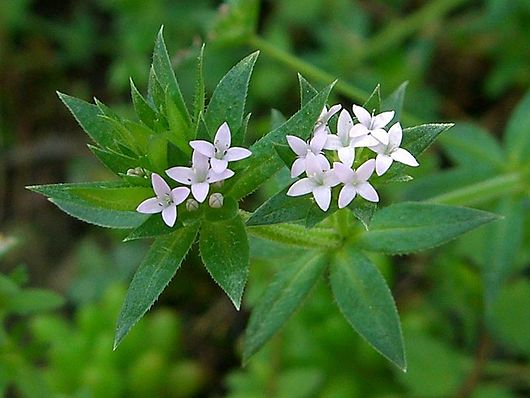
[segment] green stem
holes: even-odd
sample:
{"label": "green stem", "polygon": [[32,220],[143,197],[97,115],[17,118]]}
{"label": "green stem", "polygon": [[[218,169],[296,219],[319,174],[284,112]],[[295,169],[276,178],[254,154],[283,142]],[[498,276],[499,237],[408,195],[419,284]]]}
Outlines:
{"label": "green stem", "polygon": [[268,240],[290,245],[313,249],[334,249],[340,246],[342,241],[338,235],[333,230],[326,228],[314,228],[308,229],[303,226],[295,224],[275,224],[277,225],[255,226],[251,226],[247,227],[247,231],[250,235]]}
{"label": "green stem", "polygon": [[503,196],[524,191],[526,187],[521,177],[520,173],[510,173],[491,178],[487,180],[445,193],[434,197],[427,200],[427,202],[431,202],[456,205],[468,205],[480,203]]}

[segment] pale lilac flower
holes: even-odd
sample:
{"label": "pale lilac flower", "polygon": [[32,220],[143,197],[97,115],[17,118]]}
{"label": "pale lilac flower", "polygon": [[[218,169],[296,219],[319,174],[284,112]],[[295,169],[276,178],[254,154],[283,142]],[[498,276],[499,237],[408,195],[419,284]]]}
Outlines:
{"label": "pale lilac flower", "polygon": [[396,161],[412,167],[417,167],[419,164],[412,154],[406,150],[400,147],[402,139],[402,129],[400,123],[398,122],[391,127],[388,134],[389,138],[389,141],[387,145],[381,144],[368,148],[377,153],[375,161],[376,174],[380,176],[383,174],[389,169],[394,160]]}
{"label": "pale lilac flower", "polygon": [[[392,119],[395,113],[394,111],[383,112],[377,115],[372,115],[364,108],[357,105],[353,105],[352,109],[359,122],[351,130],[350,135],[355,138],[359,138],[358,146],[372,146],[366,136],[373,137],[383,144],[388,144],[388,135],[384,128]],[[363,140],[359,139],[363,136]]]}
{"label": "pale lilac flower", "polygon": [[344,185],[339,194],[338,204],[339,208],[343,208],[349,205],[354,198],[358,194],[365,199],[372,202],[379,202],[379,196],[373,187],[367,180],[370,178],[374,171],[375,165],[375,159],[370,159],[357,168],[357,170],[353,170],[350,165],[343,164],[338,162],[334,163],[334,170],[335,174],[339,180]]}
{"label": "pale lilac flower", "polygon": [[216,173],[211,167],[207,156],[205,156],[198,151],[194,151],[192,157],[192,167],[173,167],[167,170],[166,173],[171,178],[180,183],[191,186],[191,191],[195,199],[202,204],[206,198],[209,191],[209,184],[230,178],[234,175],[233,171],[226,169],[220,173]]}
{"label": "pale lilac flower", "polygon": [[333,170],[330,170],[330,166],[326,159],[325,165],[319,161],[315,155],[311,154],[306,157],[306,169],[307,177],[295,182],[289,189],[287,193],[288,196],[302,196],[311,192],[317,204],[323,211],[327,211],[330,205],[331,199],[331,188],[339,184],[339,182]]}
{"label": "pale lilac flower", "polygon": [[335,104],[329,110],[325,105],[315,125],[314,130],[314,135],[324,134],[326,135],[331,133],[327,124],[333,115],[337,113],[342,107],[340,104]]}
{"label": "pale lilac flower", "polygon": [[339,115],[337,126],[337,135],[331,134],[327,135],[327,140],[324,149],[337,150],[340,161],[352,165],[356,154],[355,153],[354,140],[350,136],[350,131],[353,126],[353,121],[351,116],[347,110],[343,109]]}
{"label": "pale lilac flower", "polygon": [[140,203],[136,210],[141,213],[148,214],[162,213],[163,222],[170,227],[173,227],[177,218],[177,205],[181,204],[189,196],[190,190],[186,187],[178,187],[171,190],[169,186],[162,177],[155,173],[151,175],[153,189],[157,197],[147,199]]}
{"label": "pale lilac flower", "polygon": [[294,152],[298,155],[297,159],[293,162],[291,169],[291,177],[294,178],[302,174],[306,169],[306,159],[308,155],[312,155],[316,157],[318,161],[322,163],[323,167],[329,163],[322,153],[322,151],[327,140],[327,135],[323,134],[317,134],[307,143],[298,137],[289,135],[286,136],[289,145]]}
{"label": "pale lilac flower", "polygon": [[231,143],[231,133],[228,125],[225,121],[218,129],[214,138],[214,144],[203,140],[190,141],[190,146],[196,151],[209,158],[210,159],[211,167],[215,173],[222,173],[228,168],[228,162],[240,160],[251,156],[251,151],[245,148],[239,147],[230,147]]}

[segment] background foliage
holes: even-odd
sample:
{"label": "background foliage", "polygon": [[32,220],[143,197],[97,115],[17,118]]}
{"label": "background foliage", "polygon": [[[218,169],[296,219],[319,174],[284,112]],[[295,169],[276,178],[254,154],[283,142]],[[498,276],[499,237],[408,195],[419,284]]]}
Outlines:
{"label": "background foliage", "polygon": [[[530,222],[529,201],[528,147],[514,142],[512,136],[530,137],[529,63],[530,7],[527,1],[487,0],[383,1],[309,0],[261,1],[257,10],[255,1],[185,1],[93,0],[56,2],[19,0],[0,2],[0,268],[3,274],[0,284],[0,390],[12,396],[130,396],[176,396],[381,397],[404,396],[439,397],[516,397],[530,394],[529,301]],[[423,167],[414,172],[415,181],[402,185],[390,184],[383,195],[388,203],[403,199],[430,199],[436,202],[471,205],[502,214],[506,219],[425,254],[392,258],[373,258],[392,288],[402,317],[409,367],[407,374],[398,373],[356,336],[332,306],[328,288],[322,281],[278,336],[241,369],[239,346],[250,307],[271,278],[296,253],[258,240],[251,241],[252,270],[241,313],[236,311],[191,257],[153,309],[115,354],[110,350],[116,314],[124,288],[147,248],[140,242],[119,243],[125,236],[76,222],[53,207],[41,197],[24,190],[24,185],[64,181],[74,182],[106,179],[109,174],[90,156],[85,137],[53,92],[57,89],[85,99],[95,96],[128,114],[129,75],[143,92],[153,43],[160,24],[164,24],[166,41],[180,77],[186,99],[191,97],[195,58],[203,41],[211,38],[205,53],[206,86],[209,94],[223,73],[240,58],[258,48],[263,50],[250,86],[250,140],[258,137],[269,129],[271,106],[291,115],[298,107],[297,70],[322,87],[336,77],[341,79],[334,98],[352,104],[379,83],[387,94],[407,79],[409,83],[403,120],[406,127],[416,120],[456,121],[458,125],[420,160]],[[277,189],[274,181],[244,205],[250,210]],[[139,373],[148,380],[140,386],[136,381]]]}

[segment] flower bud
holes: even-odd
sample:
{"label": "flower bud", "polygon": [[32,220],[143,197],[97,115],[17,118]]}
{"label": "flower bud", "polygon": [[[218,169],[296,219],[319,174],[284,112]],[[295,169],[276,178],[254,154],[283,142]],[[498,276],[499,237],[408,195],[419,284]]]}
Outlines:
{"label": "flower bud", "polygon": [[222,188],[224,184],[224,180],[219,180],[221,181],[218,181],[212,184],[212,186],[218,188]]}
{"label": "flower bud", "polygon": [[144,177],[146,176],[145,169],[144,171],[141,167],[137,167],[133,169],[132,168],[127,170],[126,174],[129,176],[133,176]]}
{"label": "flower bud", "polygon": [[221,208],[223,205],[224,198],[222,194],[220,193],[214,193],[210,196],[209,201],[209,206],[212,208]]}
{"label": "flower bud", "polygon": [[199,206],[199,203],[194,199],[191,198],[186,201],[186,207],[187,211],[192,212],[198,210]]}

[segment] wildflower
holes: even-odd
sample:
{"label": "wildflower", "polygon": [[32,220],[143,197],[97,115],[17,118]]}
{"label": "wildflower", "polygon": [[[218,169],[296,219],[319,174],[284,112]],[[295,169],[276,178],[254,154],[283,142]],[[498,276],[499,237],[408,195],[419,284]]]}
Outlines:
{"label": "wildflower", "polygon": [[332,116],[338,112],[342,106],[339,104],[334,105],[328,110],[325,105],[315,125],[314,130],[314,135],[324,134],[325,135],[330,134],[329,128],[327,125]]}
{"label": "wildflower", "polygon": [[177,218],[177,205],[181,204],[188,196],[190,192],[189,188],[185,187],[178,187],[171,190],[169,186],[162,177],[155,173],[151,175],[153,189],[157,197],[147,199],[140,203],[136,210],[141,213],[147,214],[162,213],[163,222],[170,227],[174,226]]}
{"label": "wildflower", "polygon": [[210,167],[208,157],[195,150],[192,156],[192,167],[173,167],[167,170],[166,173],[171,178],[180,183],[191,186],[191,191],[195,199],[202,204],[206,198],[209,191],[209,184],[229,178],[233,176],[234,172],[226,168],[222,173],[217,173],[212,169]]}
{"label": "wildflower", "polygon": [[308,154],[306,161],[306,171],[307,177],[295,182],[289,189],[287,193],[288,196],[302,196],[311,192],[317,204],[323,211],[327,211],[329,207],[331,199],[331,188],[339,184],[339,182],[333,170],[330,170],[329,162],[322,163],[314,154]]}
{"label": "wildflower", "polygon": [[[350,136],[350,131],[353,126],[353,121],[350,114],[347,110],[342,110],[339,116],[337,126],[337,135],[329,134],[324,148],[326,149],[337,150],[339,158],[342,162],[352,164],[355,156],[354,140]],[[374,142],[378,144],[378,141]]]}
{"label": "wildflower", "polygon": [[[350,133],[351,136],[356,138],[370,136],[376,139],[383,144],[388,144],[388,135],[384,128],[392,119],[395,113],[394,111],[383,112],[377,115],[371,115],[364,107],[353,105],[352,109],[359,122],[359,124],[354,125]],[[366,142],[362,141],[357,143],[358,146],[372,146],[366,138]]]}
{"label": "wildflower", "polygon": [[377,175],[381,176],[383,174],[389,169],[394,160],[396,161],[412,167],[417,167],[419,164],[412,154],[406,150],[400,147],[402,139],[402,129],[400,123],[398,122],[391,127],[388,134],[389,140],[387,145],[381,144],[368,148],[377,153],[375,161],[375,167]]}
{"label": "wildflower", "polygon": [[298,137],[289,135],[286,136],[288,143],[291,148],[299,157],[293,162],[291,169],[291,177],[294,178],[302,174],[306,169],[306,158],[311,155],[317,158],[324,166],[327,162],[329,168],[329,163],[322,153],[322,151],[327,140],[327,135],[323,134],[317,134],[307,143]]}
{"label": "wildflower", "polygon": [[365,199],[372,202],[378,202],[379,198],[377,193],[371,184],[367,181],[373,173],[375,166],[375,159],[370,159],[357,168],[357,170],[353,170],[350,165],[343,164],[338,162],[334,163],[334,168],[335,174],[339,180],[344,185],[339,194],[338,204],[339,208],[343,208],[349,205],[354,198],[358,194]]}
{"label": "wildflower", "polygon": [[218,129],[214,138],[214,144],[203,140],[190,141],[190,146],[196,151],[209,158],[210,160],[211,167],[215,173],[222,173],[228,168],[228,162],[240,160],[248,157],[251,155],[251,151],[245,148],[237,147],[230,147],[231,143],[231,133],[228,125],[225,121]]}

